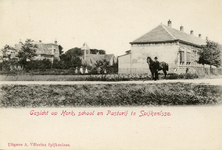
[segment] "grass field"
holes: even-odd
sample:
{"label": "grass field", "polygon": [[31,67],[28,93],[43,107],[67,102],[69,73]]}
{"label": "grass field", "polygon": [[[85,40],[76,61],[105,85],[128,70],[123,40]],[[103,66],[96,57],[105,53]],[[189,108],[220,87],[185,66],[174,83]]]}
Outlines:
{"label": "grass field", "polygon": [[161,83],[157,84],[101,84],[59,85],[0,85],[0,107],[61,107],[98,106],[154,106],[165,105],[169,106],[176,105],[199,105],[216,104],[221,103],[222,99],[221,92],[222,94],[222,86],[208,85],[202,85],[187,83]]}

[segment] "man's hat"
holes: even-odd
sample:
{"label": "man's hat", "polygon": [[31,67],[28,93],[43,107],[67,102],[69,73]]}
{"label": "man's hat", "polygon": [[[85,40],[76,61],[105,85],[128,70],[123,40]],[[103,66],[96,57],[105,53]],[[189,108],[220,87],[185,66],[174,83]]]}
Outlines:
{"label": "man's hat", "polygon": [[156,56],[154,59],[158,59]]}

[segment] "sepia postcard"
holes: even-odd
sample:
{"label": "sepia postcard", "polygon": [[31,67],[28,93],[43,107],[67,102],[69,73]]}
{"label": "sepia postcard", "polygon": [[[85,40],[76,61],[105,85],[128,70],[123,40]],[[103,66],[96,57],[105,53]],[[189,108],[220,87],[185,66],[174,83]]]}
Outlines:
{"label": "sepia postcard", "polygon": [[110,150],[222,150],[222,27],[222,1],[218,0],[129,0],[31,0],[0,0],[0,7],[0,149],[10,149],[14,150],[33,149]]}

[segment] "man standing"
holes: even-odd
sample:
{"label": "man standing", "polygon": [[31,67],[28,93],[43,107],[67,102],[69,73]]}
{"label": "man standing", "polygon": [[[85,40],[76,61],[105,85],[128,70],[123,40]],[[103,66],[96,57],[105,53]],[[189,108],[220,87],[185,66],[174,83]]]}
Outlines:
{"label": "man standing", "polygon": [[153,64],[154,72],[154,80],[158,80],[159,79],[158,75],[159,67],[159,62],[157,57],[154,58],[155,60]]}

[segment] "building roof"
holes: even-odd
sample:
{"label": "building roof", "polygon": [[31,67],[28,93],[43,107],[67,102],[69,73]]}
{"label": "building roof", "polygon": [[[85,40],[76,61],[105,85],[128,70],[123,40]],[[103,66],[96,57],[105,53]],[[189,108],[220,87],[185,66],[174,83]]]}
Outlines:
{"label": "building roof", "polygon": [[206,41],[205,40],[198,37],[196,37],[193,35],[188,34],[182,31],[180,31],[169,26],[168,26],[161,24],[149,32],[137,39],[132,42],[129,43],[132,44],[141,44],[152,43],[165,42],[178,41],[186,43],[193,45],[199,46],[204,45],[206,45]]}
{"label": "building roof", "polygon": [[96,54],[87,54],[85,59],[83,59],[83,63],[86,63],[91,64],[91,65],[96,63],[97,61],[104,60],[104,59],[109,62],[110,62],[113,58],[115,62],[115,58],[114,54],[101,54],[103,55],[99,54],[98,55]]}
{"label": "building roof", "polygon": [[90,49],[86,42],[85,42],[81,48],[81,50],[90,50]]}
{"label": "building roof", "polygon": [[[36,53],[39,54],[50,55],[54,55],[52,49],[53,48],[57,47],[58,49],[58,45],[53,43],[44,43],[36,41],[33,41],[32,44],[34,44],[38,47],[34,49],[36,49]],[[16,50],[20,50],[22,46],[22,45],[20,42],[19,44],[15,44],[15,48]]]}

